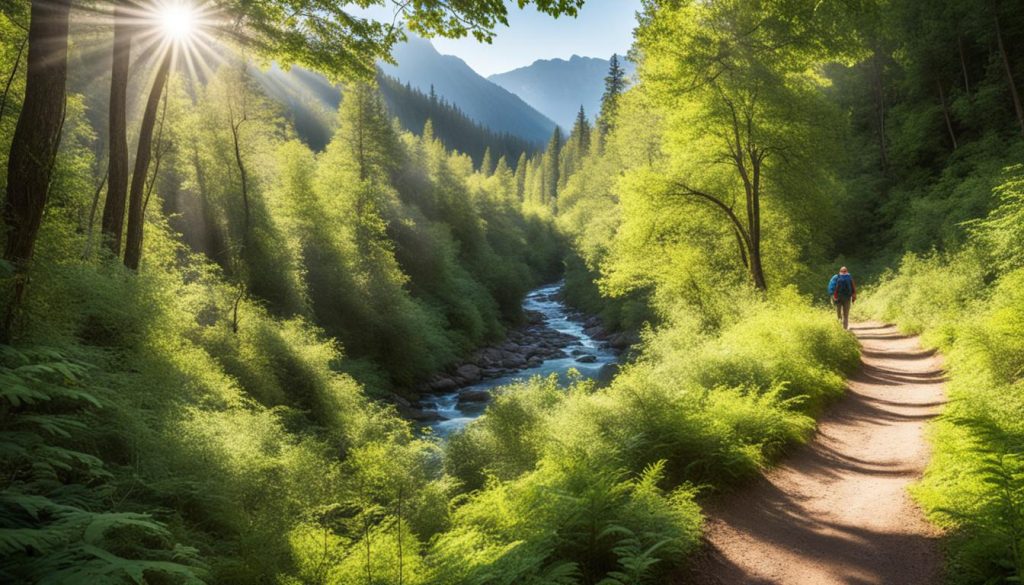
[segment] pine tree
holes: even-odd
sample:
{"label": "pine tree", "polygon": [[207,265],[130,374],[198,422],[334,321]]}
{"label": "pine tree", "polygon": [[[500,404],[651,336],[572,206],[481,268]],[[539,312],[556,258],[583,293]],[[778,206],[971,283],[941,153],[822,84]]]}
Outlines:
{"label": "pine tree", "polygon": [[492,154],[489,146],[485,148],[479,169],[482,174],[489,177],[493,172],[494,167]]}
{"label": "pine tree", "polygon": [[527,181],[527,168],[529,165],[526,153],[522,152],[516,164],[515,172],[516,190],[517,196],[520,201],[524,200]]}
{"label": "pine tree", "polygon": [[615,125],[615,118],[617,114],[619,98],[626,88],[625,70],[620,66],[618,56],[613,54],[610,61],[608,74],[605,78],[605,91],[602,97],[601,109],[597,122],[597,126],[599,130],[601,145]]}
{"label": "pine tree", "polygon": [[591,127],[584,110],[584,108],[581,104],[571,135],[571,140],[577,145],[580,157],[584,156],[588,153],[591,139]]}
{"label": "pine tree", "polygon": [[564,189],[569,178],[579,170],[585,157],[589,151],[591,139],[591,128],[582,104],[572,130],[560,156],[560,169],[558,181],[558,187],[559,193]]}
{"label": "pine tree", "polygon": [[559,167],[560,155],[563,143],[561,128],[556,126],[544,154],[542,161],[542,181],[541,201],[543,204],[550,205],[556,197],[558,188],[560,171]]}

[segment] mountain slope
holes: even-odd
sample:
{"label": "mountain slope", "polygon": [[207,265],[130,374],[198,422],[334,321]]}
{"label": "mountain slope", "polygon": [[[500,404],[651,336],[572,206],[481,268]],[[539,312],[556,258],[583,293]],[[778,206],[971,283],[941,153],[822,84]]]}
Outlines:
{"label": "mountain slope", "polygon": [[486,149],[490,149],[494,160],[504,156],[508,164],[514,167],[523,152],[531,155],[541,148],[537,143],[508,133],[497,133],[466,116],[457,105],[441,101],[382,73],[378,75],[378,86],[390,113],[397,118],[403,127],[418,135],[422,134],[427,119],[432,122],[434,135],[449,149],[470,155],[476,165],[480,165]]}
{"label": "mountain slope", "polygon": [[438,53],[429,41],[411,36],[408,42],[398,45],[393,53],[398,65],[380,63],[384,73],[429,94],[432,87],[438,97],[455,104],[469,117],[498,133],[510,133],[535,143],[545,143],[554,129],[555,124],[516,95],[482,77],[459,58]]}
{"label": "mountain slope", "polygon": [[[489,80],[520,97],[529,104],[565,129],[571,128],[581,104],[591,119],[598,113],[604,88],[604,79],[609,69],[609,60],[573,55],[569,60],[559,59],[539,60],[528,66],[489,76]],[[620,63],[630,77],[635,71],[635,65],[620,57]]]}
{"label": "mountain slope", "polygon": [[[402,127],[418,135],[422,134],[425,122],[429,119],[433,122],[434,134],[449,150],[457,150],[472,157],[475,164],[480,164],[486,149],[490,149],[495,159],[504,155],[509,164],[514,166],[522,152],[530,154],[539,149],[539,143],[508,133],[496,132],[467,117],[457,104],[437,100],[384,74],[379,74],[377,79],[380,91],[390,114],[398,119]],[[284,116],[291,121],[299,137],[315,151],[322,151],[330,140],[336,128],[337,109],[341,100],[341,89],[319,74],[297,67],[285,71],[275,66],[263,72],[254,72],[255,77],[264,91],[282,105]]]}

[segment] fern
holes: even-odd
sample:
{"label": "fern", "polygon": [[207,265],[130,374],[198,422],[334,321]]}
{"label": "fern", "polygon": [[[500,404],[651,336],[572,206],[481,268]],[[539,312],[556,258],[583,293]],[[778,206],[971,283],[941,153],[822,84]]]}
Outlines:
{"label": "fern", "polygon": [[158,573],[175,583],[201,583],[196,551],[179,546],[151,548],[140,543],[171,543],[173,537],[164,525],[146,514],[104,511],[110,489],[105,482],[111,477],[100,459],[78,448],[89,437],[89,412],[103,405],[97,394],[84,388],[88,367],[49,349],[22,350],[0,345],[0,404],[7,403],[0,411],[0,464],[7,472],[0,487],[0,581],[9,582],[60,583],[143,583]]}

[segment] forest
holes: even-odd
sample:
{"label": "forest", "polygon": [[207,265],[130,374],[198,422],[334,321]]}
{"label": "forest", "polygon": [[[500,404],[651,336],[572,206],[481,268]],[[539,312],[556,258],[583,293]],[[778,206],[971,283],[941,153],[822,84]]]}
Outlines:
{"label": "forest", "polygon": [[[841,398],[862,357],[858,340],[836,323],[824,286],[840,264],[857,272],[860,295],[854,317],[894,323],[944,355],[949,401],[928,431],[932,460],[910,495],[942,534],[943,582],[957,584],[1016,583],[1024,576],[1024,11],[1011,0],[641,0],[628,59],[638,66],[632,80],[613,59],[599,113],[581,110],[572,129],[556,128],[546,146],[489,130],[449,103],[383,75],[376,66],[406,34],[487,40],[521,8],[565,20],[588,8],[585,0],[353,2],[395,9],[395,23],[356,16],[349,4],[295,0],[179,2],[0,0],[0,178],[5,246],[0,272],[0,577],[4,583],[539,584],[684,584],[702,548],[707,503],[747,486],[813,436],[818,419]],[[567,305],[635,341],[610,381],[534,376],[495,390],[484,414],[446,438],[403,415],[401,405],[420,398],[428,381],[529,322],[522,303],[530,289],[560,280]],[[274,69],[290,65],[319,73],[341,88],[336,112],[284,82]]]}

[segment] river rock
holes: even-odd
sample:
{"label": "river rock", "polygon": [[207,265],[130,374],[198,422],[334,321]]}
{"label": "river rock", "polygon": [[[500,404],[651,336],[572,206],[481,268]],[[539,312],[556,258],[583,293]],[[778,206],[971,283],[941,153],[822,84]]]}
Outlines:
{"label": "river rock", "polygon": [[576,358],[576,361],[580,363],[594,363],[597,361],[597,357],[589,354],[585,354],[580,356]]}
{"label": "river rock", "polygon": [[398,412],[403,418],[419,422],[434,422],[445,419],[438,412],[431,410],[424,410],[419,408],[397,404],[396,408]]}
{"label": "river rock", "polygon": [[541,357],[535,356],[527,359],[527,366],[531,368],[537,367],[543,364],[543,360]]}
{"label": "river rock", "polygon": [[502,361],[503,357],[501,350],[494,348],[487,348],[480,351],[477,363],[486,367],[493,364],[497,365]]}
{"label": "river rock", "polygon": [[456,374],[468,382],[472,383],[480,380],[482,372],[478,366],[471,364],[466,364],[461,366],[456,370]]}
{"label": "river rock", "polygon": [[458,402],[484,402],[490,400],[491,396],[488,391],[479,389],[468,389],[459,393],[458,398]]}
{"label": "river rock", "polygon": [[502,361],[502,365],[507,368],[520,369],[526,366],[526,359],[520,355],[509,353]]}
{"label": "river rock", "polygon": [[628,348],[636,342],[635,336],[625,332],[620,332],[608,338],[608,343],[612,348],[621,350]]}
{"label": "river rock", "polygon": [[451,378],[445,377],[438,377],[431,381],[429,385],[430,390],[434,392],[445,392],[455,390],[458,386],[457,381]]}

